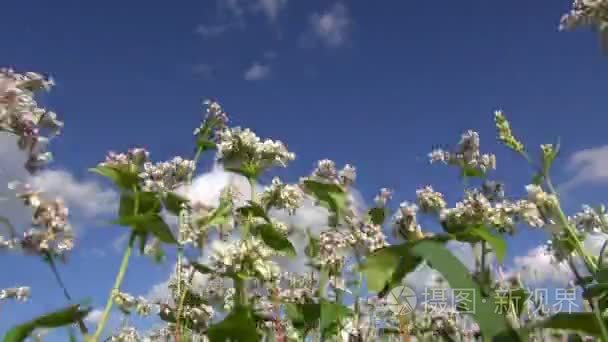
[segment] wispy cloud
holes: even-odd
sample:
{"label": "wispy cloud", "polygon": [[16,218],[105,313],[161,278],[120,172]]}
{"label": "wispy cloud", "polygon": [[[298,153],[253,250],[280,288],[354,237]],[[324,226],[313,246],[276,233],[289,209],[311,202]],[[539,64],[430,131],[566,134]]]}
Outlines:
{"label": "wispy cloud", "polygon": [[210,38],[217,37],[233,29],[241,28],[242,29],[246,27],[247,16],[261,14],[267,18],[270,23],[274,23],[287,5],[287,0],[217,0],[217,6],[218,12],[214,23],[204,23],[197,26],[195,32],[206,38]]}
{"label": "wispy cloud", "polygon": [[221,35],[226,32],[238,26],[232,23],[224,23],[222,24],[214,24],[216,25],[208,24],[200,24],[196,27],[195,32],[203,37],[208,38],[216,37]]}
{"label": "wispy cloud", "polygon": [[287,0],[257,0],[257,5],[260,10],[264,13],[269,20],[274,21],[278,16],[281,10],[285,8],[287,4]]}
{"label": "wispy cloud", "polygon": [[208,79],[213,78],[215,73],[215,69],[212,65],[205,63],[198,63],[200,64],[196,64],[193,68],[193,72],[198,76],[204,79]]}
{"label": "wispy cloud", "polygon": [[269,65],[263,64],[259,62],[255,62],[244,72],[244,79],[248,81],[257,81],[261,80],[266,79],[271,76],[271,70]]}
{"label": "wispy cloud", "polygon": [[575,153],[569,158],[567,165],[567,169],[572,172],[573,176],[566,182],[560,185],[560,189],[565,191],[584,184],[604,184],[608,183],[608,145],[596,147],[582,150]]}
{"label": "wispy cloud", "polygon": [[[77,178],[68,170],[47,169],[34,176],[28,175],[22,167],[26,157],[17,147],[16,138],[0,134],[0,185],[6,188],[6,184],[12,181],[19,181],[31,184],[36,189],[44,192],[46,196],[62,198],[70,210],[71,221],[76,227],[84,220],[89,220],[98,216],[110,213],[114,210],[117,196],[114,191],[92,180],[82,180]],[[16,227],[26,223],[31,214],[28,215],[29,210],[10,193],[2,192],[7,198],[0,209],[0,215],[7,216]]]}
{"label": "wispy cloud", "polygon": [[336,48],[344,46],[349,42],[352,25],[352,19],[348,9],[343,3],[336,3],[333,7],[324,12],[315,13],[310,16],[310,31],[305,34],[302,39],[303,46],[310,46],[315,42],[320,42],[325,46],[331,48]]}

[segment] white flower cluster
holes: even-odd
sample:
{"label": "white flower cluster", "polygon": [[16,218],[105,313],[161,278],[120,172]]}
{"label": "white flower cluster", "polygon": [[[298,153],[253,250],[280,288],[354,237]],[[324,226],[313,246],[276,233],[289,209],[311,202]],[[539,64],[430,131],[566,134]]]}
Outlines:
{"label": "white flower cluster", "polygon": [[141,341],[141,337],[136,328],[127,326],[122,328],[121,329],[118,333],[110,338],[110,342],[139,342]]}
{"label": "white flower cluster", "polygon": [[233,127],[235,128],[227,128],[218,133],[219,140],[218,147],[218,159],[222,161],[227,167],[239,167],[248,164],[265,169],[275,166],[286,167],[287,163],[295,159],[295,154],[288,151],[285,145],[280,141],[275,141],[268,139],[262,141],[254,132],[247,128]]}
{"label": "white flower cluster", "polygon": [[139,167],[145,163],[149,161],[149,152],[143,148],[135,148],[129,149],[127,153],[119,153],[112,151],[108,152],[105,161],[98,164],[101,166],[126,167],[126,166],[133,165]]}
{"label": "white flower cluster", "polygon": [[219,103],[215,101],[210,100],[206,100],[204,103],[206,107],[205,118],[201,126],[195,129],[194,134],[198,136],[202,134],[210,134],[215,133],[210,131],[205,132],[205,130],[220,130],[224,129],[229,120],[227,114]]}
{"label": "white flower cluster", "polygon": [[143,184],[142,188],[146,191],[157,192],[163,192],[173,190],[187,181],[188,181],[195,169],[195,164],[193,160],[187,160],[178,156],[169,161],[154,163],[148,162],[144,163],[143,170],[139,175]]}
{"label": "white flower cluster", "polygon": [[393,215],[393,229],[396,235],[409,240],[413,238],[418,238],[422,236],[421,228],[417,221],[416,215],[419,207],[415,204],[406,201],[401,203],[399,208],[397,212]]}
{"label": "white flower cluster", "polygon": [[440,213],[440,219],[444,224],[469,227],[483,224],[487,224],[496,228],[502,231],[513,231],[515,223],[522,221],[533,227],[541,227],[546,225],[538,205],[531,201],[525,200],[520,200],[513,202],[504,200],[494,203],[490,202],[482,192],[478,190],[468,190],[463,200],[457,203],[455,207],[443,209]]}
{"label": "white flower cluster", "polygon": [[386,237],[382,230],[381,226],[363,220],[359,220],[351,216],[347,216],[344,218],[351,230],[350,235],[346,239],[347,242],[352,242],[352,247],[356,247],[363,248],[363,252],[372,252],[388,245],[386,241]]}
{"label": "white flower cluster", "polygon": [[560,30],[570,30],[585,26],[591,26],[600,30],[601,31],[605,30],[608,25],[608,1],[604,0],[574,0],[570,11],[562,16],[560,23]]}
{"label": "white flower cluster", "polygon": [[434,190],[431,186],[425,186],[425,187],[416,191],[417,199],[417,203],[420,209],[424,213],[437,213],[446,207],[446,203],[443,197],[443,194]]}
{"label": "white flower cluster", "polygon": [[526,186],[526,190],[528,195],[528,200],[533,203],[539,208],[549,213],[558,207],[558,199],[556,195],[547,193],[538,185],[532,184]]}
{"label": "white flower cluster", "polygon": [[295,213],[296,209],[300,207],[303,196],[302,192],[298,186],[283,183],[278,177],[274,177],[270,186],[266,187],[260,196],[260,201],[264,207],[269,208],[286,209],[291,216]]}
{"label": "white flower cluster", "polygon": [[[279,266],[269,258],[277,254],[276,252],[259,239],[253,238],[226,243],[218,242],[213,245],[213,253],[211,256],[211,260],[214,269],[221,273],[229,272],[252,271],[265,281],[271,281],[277,278],[280,273]],[[250,268],[244,269],[247,265]]]}
{"label": "white flower cluster", "polygon": [[386,206],[388,202],[392,197],[393,191],[389,189],[385,188],[382,188],[378,194],[374,199],[374,200],[376,207],[382,208]]}
{"label": "white flower cluster", "polygon": [[321,232],[319,239],[319,256],[322,263],[331,266],[338,266],[342,264],[344,257],[342,250],[356,242],[350,232],[343,232],[335,230],[329,230]]}
{"label": "white flower cluster", "polygon": [[328,159],[318,160],[316,167],[313,172],[311,178],[317,181],[330,183],[342,185],[347,187],[354,183],[356,179],[356,168],[350,164],[346,164],[342,169],[338,171],[334,161]]}
{"label": "white flower cluster", "polygon": [[151,314],[152,310],[152,304],[148,302],[145,298],[141,297],[136,298],[130,294],[122,292],[116,292],[113,296],[113,302],[117,305],[119,309],[125,313],[131,313],[134,311],[141,316],[147,316]]}
{"label": "white flower cluster", "polygon": [[226,295],[228,289],[225,284],[224,279],[216,277],[210,277],[207,281],[202,289],[201,293],[201,297],[211,302],[213,302],[219,299],[223,299]]}
{"label": "white flower cluster", "polygon": [[27,300],[30,296],[30,287],[13,287],[15,288],[10,288],[0,289],[0,300],[11,299],[15,299],[20,301],[24,301]]}
{"label": "white flower cluster", "polygon": [[316,286],[318,286],[318,282],[313,273],[309,274],[296,274],[288,272],[284,272],[281,276],[279,283],[278,294],[279,298],[283,301],[294,303],[305,303],[313,298]]}
{"label": "white flower cluster", "polygon": [[210,322],[213,317],[215,313],[213,307],[208,305],[202,304],[195,307],[185,306],[182,314],[185,319],[192,322],[193,326],[206,326]]}
{"label": "white flower cluster", "polygon": [[570,223],[578,230],[581,232],[589,232],[594,233],[605,232],[606,230],[605,222],[608,222],[608,215],[597,210],[587,205],[582,205],[582,211],[577,213],[571,218],[569,218]]}
{"label": "white flower cluster", "polygon": [[485,172],[496,168],[496,157],[492,154],[481,154],[480,149],[480,144],[479,133],[469,130],[463,134],[455,152],[451,152],[440,149],[433,150],[429,155],[431,163],[438,162],[442,162],[448,165],[455,165],[464,169],[476,169]]}
{"label": "white flower cluster", "polygon": [[57,135],[63,126],[63,122],[57,120],[56,114],[39,106],[34,98],[35,92],[41,90],[48,90],[54,85],[53,81],[39,74],[31,72],[20,74],[10,69],[0,69],[0,132],[4,131],[18,136],[18,145],[20,149],[27,152],[28,156],[25,167],[31,173],[36,172],[52,160],[52,154],[46,150],[49,138],[42,136],[42,130],[48,131],[49,135]]}
{"label": "white flower cluster", "polygon": [[36,254],[43,254],[50,253],[53,255],[61,255],[73,248],[74,241],[74,237],[72,229],[68,221],[68,209],[61,199],[50,200],[43,198],[41,192],[33,191],[29,185],[15,182],[8,185],[13,190],[17,191],[16,196],[27,206],[33,209],[32,220],[32,228],[27,230],[20,241],[13,237],[7,241],[3,239],[2,247],[14,248],[20,246],[25,252]]}

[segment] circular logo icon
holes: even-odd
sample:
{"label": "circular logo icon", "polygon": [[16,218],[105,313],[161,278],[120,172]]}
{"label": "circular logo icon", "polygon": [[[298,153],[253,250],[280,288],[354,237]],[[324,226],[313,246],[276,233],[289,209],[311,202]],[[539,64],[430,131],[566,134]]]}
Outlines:
{"label": "circular logo icon", "polygon": [[410,288],[406,286],[398,286],[391,290],[387,297],[387,305],[389,309],[394,313],[398,315],[405,315],[413,312],[416,307],[417,303],[417,297],[415,292]]}

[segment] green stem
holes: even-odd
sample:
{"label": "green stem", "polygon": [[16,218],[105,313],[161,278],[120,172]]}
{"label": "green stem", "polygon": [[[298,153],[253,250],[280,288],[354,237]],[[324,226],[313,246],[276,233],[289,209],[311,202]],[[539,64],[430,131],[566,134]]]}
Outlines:
{"label": "green stem", "polygon": [[235,294],[235,304],[238,305],[246,306],[248,302],[246,289],[244,280],[237,275],[236,274],[234,278]]}
{"label": "green stem", "polygon": [[481,263],[480,267],[481,269],[481,273],[485,276],[486,255],[487,251],[486,246],[486,241],[481,241],[481,258],[480,263]]}
{"label": "green stem", "polygon": [[[63,291],[64,296],[68,302],[72,302],[72,298],[59,273],[53,258],[49,252],[45,253],[46,260],[57,282]],[[85,335],[89,332],[88,331],[82,319],[80,319],[77,323],[82,334]]]}
{"label": "green stem", "polygon": [[[574,242],[574,247],[577,253],[582,257],[586,267],[589,273],[593,276],[597,271],[597,266],[590,256],[585,252],[584,248],[575,231],[571,226],[564,212],[561,207],[561,205],[558,200],[557,205],[557,210],[559,222],[565,229],[569,236]],[[558,195],[548,174],[549,173],[545,173],[545,177],[546,183],[551,193],[557,197]]]}
{"label": "green stem", "polygon": [[[189,290],[185,290],[181,293],[177,309],[176,322],[176,329],[178,329],[178,331],[181,331],[181,324],[180,320],[181,316],[183,313],[183,308],[186,295],[187,294]],[[194,271],[192,271],[188,279],[188,283],[192,283],[194,276]]]}
{"label": "green stem", "polygon": [[600,306],[598,302],[598,299],[594,299],[593,302],[594,312],[596,321],[600,328],[601,332],[601,340],[604,342],[608,342],[608,328],[607,328],[601,313],[600,310]]}
{"label": "green stem", "polygon": [[128,245],[125,250],[120,266],[118,273],[115,280],[114,285],[111,291],[109,296],[99,324],[94,336],[93,340],[98,341],[107,323],[108,318],[113,305],[113,298],[116,292],[118,292],[125,276],[129,261],[132,252],[134,241],[135,243],[136,234],[132,233],[131,234]]}
{"label": "green stem", "polygon": [[248,182],[250,186],[250,200],[253,202],[257,201],[256,200],[255,187],[255,179],[248,177]]}
{"label": "green stem", "polygon": [[326,294],[326,290],[327,284],[329,280],[329,271],[325,269],[321,269],[321,272],[319,282],[319,298],[324,299]]}
{"label": "green stem", "polygon": [[[177,259],[177,293],[180,298],[179,306],[177,307],[176,324],[176,340],[179,340],[179,335],[181,324],[180,320],[181,320],[183,301],[185,297],[185,290],[182,294],[181,271],[184,254],[183,238],[182,225],[182,215],[179,216],[180,221],[178,225],[178,236]],[[191,184],[198,161],[203,151],[203,148],[199,146],[196,150],[193,160],[193,164],[194,166],[192,170],[189,174],[187,180],[187,185]]]}

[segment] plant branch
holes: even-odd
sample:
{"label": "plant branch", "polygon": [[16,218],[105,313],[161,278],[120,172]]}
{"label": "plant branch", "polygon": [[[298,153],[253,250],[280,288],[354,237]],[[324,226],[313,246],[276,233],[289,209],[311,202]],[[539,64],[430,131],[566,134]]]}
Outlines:
{"label": "plant branch", "polygon": [[119,271],[117,275],[115,280],[114,285],[111,290],[104,310],[98,326],[94,336],[94,341],[98,341],[107,323],[108,318],[113,305],[113,298],[116,292],[118,292],[125,276],[129,261],[132,251],[135,240],[136,234],[132,233],[131,234],[128,245],[125,250],[120,266]]}

